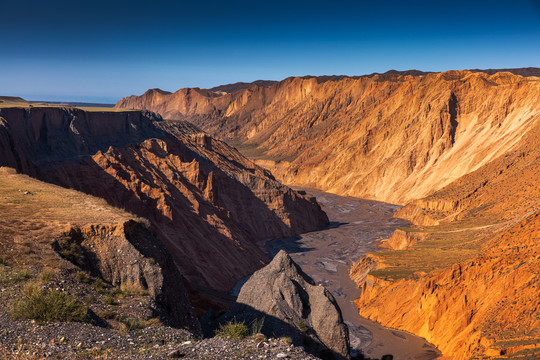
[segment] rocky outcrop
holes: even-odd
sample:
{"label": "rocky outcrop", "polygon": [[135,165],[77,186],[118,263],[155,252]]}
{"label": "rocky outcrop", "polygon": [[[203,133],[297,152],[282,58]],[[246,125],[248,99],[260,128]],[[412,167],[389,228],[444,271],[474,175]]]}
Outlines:
{"label": "rocky outcrop", "polygon": [[328,219],[315,200],[292,190],[277,182],[269,172],[257,166],[221,141],[216,140],[189,124],[182,122],[165,122],[152,113],[135,111],[121,112],[87,112],[72,108],[1,108],[0,147],[0,164],[9,165],[45,180],[106,199],[110,204],[126,209],[150,221],[150,229],[166,246],[174,261],[194,292],[201,292],[217,299],[240,279],[258,269],[268,261],[265,253],[256,243],[261,240],[291,236],[327,225]]}
{"label": "rocky outcrop", "polygon": [[86,225],[82,228],[74,227],[58,237],[53,244],[56,251],[80,267],[103,279],[113,285],[130,291],[141,292],[147,291],[165,311],[170,322],[175,325],[186,328],[195,333],[201,333],[200,325],[196,317],[183,284],[183,278],[174,264],[165,247],[140,223],[131,220],[117,225]]}
{"label": "rocky outcrop", "polygon": [[226,316],[229,318],[250,323],[255,320],[264,318],[264,324],[263,331],[270,336],[290,336],[295,343],[303,346],[310,352],[322,357],[332,359],[349,357],[349,349],[348,330],[343,321],[340,309],[332,295],[322,286],[317,286],[292,260],[282,249],[268,265],[254,273],[244,285],[241,290],[235,305]]}
{"label": "rocky outcrop", "polygon": [[[450,71],[443,73],[412,75],[387,74],[359,77],[319,77],[289,78],[271,86],[252,86],[247,89],[233,93],[220,94],[199,89],[183,89],[171,94],[150,91],[139,97],[133,96],[120,101],[116,107],[148,109],[158,112],[166,118],[189,120],[211,134],[229,142],[252,158],[264,160],[276,177],[288,184],[317,188],[335,193],[404,204],[411,200],[425,197],[519,146],[525,136],[540,120],[540,111],[536,100],[540,94],[540,80],[535,77],[523,77],[502,71],[491,75],[484,72]],[[461,204],[441,204],[445,209]]]}
{"label": "rocky outcrop", "polygon": [[419,232],[409,231],[405,231],[400,229],[396,229],[390,238],[381,241],[379,247],[384,249],[395,250],[403,250],[415,244],[425,238],[427,234]]}

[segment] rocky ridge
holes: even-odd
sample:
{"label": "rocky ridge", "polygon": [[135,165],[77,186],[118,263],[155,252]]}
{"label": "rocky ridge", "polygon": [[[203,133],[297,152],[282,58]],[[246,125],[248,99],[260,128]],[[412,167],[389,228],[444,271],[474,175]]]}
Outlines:
{"label": "rocky ridge", "polygon": [[139,97],[133,96],[121,100],[116,106],[120,108],[151,109],[168,119],[187,119],[211,134],[231,143],[249,157],[257,159],[284,183],[317,188],[343,195],[349,195],[403,204],[430,194],[515,148],[540,118],[536,102],[540,88],[540,81],[535,77],[523,77],[507,72],[499,72],[492,75],[482,72],[451,71],[415,76],[411,75],[385,74],[353,78],[345,77],[318,77],[288,78],[275,85],[262,87],[254,84],[248,89],[222,95],[199,89],[182,89],[169,95],[152,90]]}
{"label": "rocky ridge", "polygon": [[[265,253],[256,243],[261,240],[288,236],[323,226],[329,221],[314,199],[300,194],[278,183],[269,172],[260,168],[223,143],[203,133],[193,126],[182,122],[164,122],[154,114],[135,111],[121,112],[87,112],[74,108],[0,108],[0,163],[36,177],[106,199],[110,204],[121,207],[149,220],[151,229],[166,246],[183,276],[188,280],[191,294],[201,293],[220,301],[220,295],[229,290],[236,281],[261,267],[267,260]],[[208,305],[200,302],[201,309]]]}

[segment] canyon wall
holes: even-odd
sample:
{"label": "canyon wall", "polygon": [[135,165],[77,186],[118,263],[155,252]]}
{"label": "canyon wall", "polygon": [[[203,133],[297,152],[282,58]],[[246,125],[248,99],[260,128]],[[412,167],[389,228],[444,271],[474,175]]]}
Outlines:
{"label": "canyon wall", "polygon": [[513,149],[540,119],[540,108],[536,105],[540,91],[540,78],[524,77],[505,72],[492,74],[466,71],[451,71],[444,73],[432,73],[420,76],[388,74],[359,77],[317,77],[289,78],[277,84],[266,86],[253,85],[249,88],[230,93],[199,89],[182,89],[172,94],[153,89],[141,96],[131,96],[118,102],[117,107],[147,109],[158,112],[166,118],[189,120],[211,134],[228,142],[272,171],[275,176],[287,184],[317,188],[336,193],[403,204],[430,194]]}
{"label": "canyon wall", "polygon": [[446,270],[441,270],[425,276],[400,280],[392,283],[362,281],[363,294],[356,302],[361,315],[387,326],[408,331],[423,337],[438,347],[443,353],[457,360],[480,356],[486,358],[508,355],[526,349],[538,349],[540,318],[538,314],[539,277],[538,270],[538,257],[540,253],[540,214],[537,212],[501,234],[496,234],[486,247],[487,251],[482,255],[470,261],[457,264]]}
{"label": "canyon wall", "polygon": [[224,143],[211,137],[189,124],[182,122],[165,122],[153,113],[136,111],[120,112],[87,112],[73,108],[34,107],[30,108],[0,108],[0,164],[12,167],[41,179],[106,199],[110,204],[123,208],[149,220],[150,228],[166,246],[183,276],[187,279],[191,290],[219,298],[219,294],[229,290],[236,281],[263,266],[268,260],[265,253],[256,243],[261,240],[290,236],[325,226],[329,221],[314,198],[297,193],[276,181],[268,171],[257,166]]}
{"label": "canyon wall", "polygon": [[[540,317],[538,312],[540,235],[540,125],[536,125],[524,136],[520,146],[425,198],[414,201],[399,210],[394,216],[407,218],[421,227],[422,241],[441,229],[439,239],[453,240],[462,232],[477,229],[477,235],[468,241],[480,241],[484,243],[478,255],[445,268],[426,273],[416,273],[401,280],[391,281],[374,275],[374,271],[388,266],[379,254],[371,254],[360,260],[351,269],[351,277],[362,289],[362,295],[356,302],[361,315],[380,322],[385,326],[399,328],[422,336],[437,346],[445,355],[452,355],[454,359],[468,359],[475,356],[492,357],[508,356],[520,352],[533,358],[540,355]],[[399,229],[388,242],[393,245],[392,239],[399,244],[404,232]],[[402,256],[410,256],[415,250],[414,243],[408,253]]]}

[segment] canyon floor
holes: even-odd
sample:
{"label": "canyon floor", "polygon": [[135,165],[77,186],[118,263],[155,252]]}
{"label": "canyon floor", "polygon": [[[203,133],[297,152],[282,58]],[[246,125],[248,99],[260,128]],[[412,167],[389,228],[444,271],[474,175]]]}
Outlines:
{"label": "canyon floor", "polygon": [[393,218],[393,214],[400,207],[392,204],[350,197],[344,197],[312,189],[298,189],[316,197],[331,220],[330,225],[322,230],[306,233],[296,237],[267,241],[265,246],[272,256],[282,249],[289,253],[296,263],[317,282],[322,284],[331,291],[341,308],[343,316],[349,327],[352,348],[363,352],[366,357],[379,358],[386,354],[392,354],[396,360],[420,359],[435,359],[440,353],[436,348],[421,338],[406,332],[383,327],[379,324],[360,317],[353,301],[360,296],[360,291],[349,277],[350,266],[365,254],[379,250],[377,246],[380,240],[390,237],[396,228],[409,225],[407,221]]}

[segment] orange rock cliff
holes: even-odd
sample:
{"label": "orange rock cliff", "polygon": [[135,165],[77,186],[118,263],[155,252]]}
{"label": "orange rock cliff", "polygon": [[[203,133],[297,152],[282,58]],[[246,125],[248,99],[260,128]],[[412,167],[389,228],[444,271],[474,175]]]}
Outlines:
{"label": "orange rock cliff", "polygon": [[214,92],[202,89],[182,89],[170,95],[153,89],[139,97],[131,96],[118,102],[117,107],[147,109],[160,113],[164,118],[189,120],[211,134],[228,142],[272,170],[275,176],[288,184],[318,188],[337,193],[403,204],[425,196],[513,149],[521,138],[540,117],[540,110],[536,100],[540,94],[540,79],[533,77],[526,78],[508,73],[485,74],[466,71],[453,71],[422,76],[380,75],[356,78],[330,77],[290,78],[271,86],[254,86],[232,93]]}

